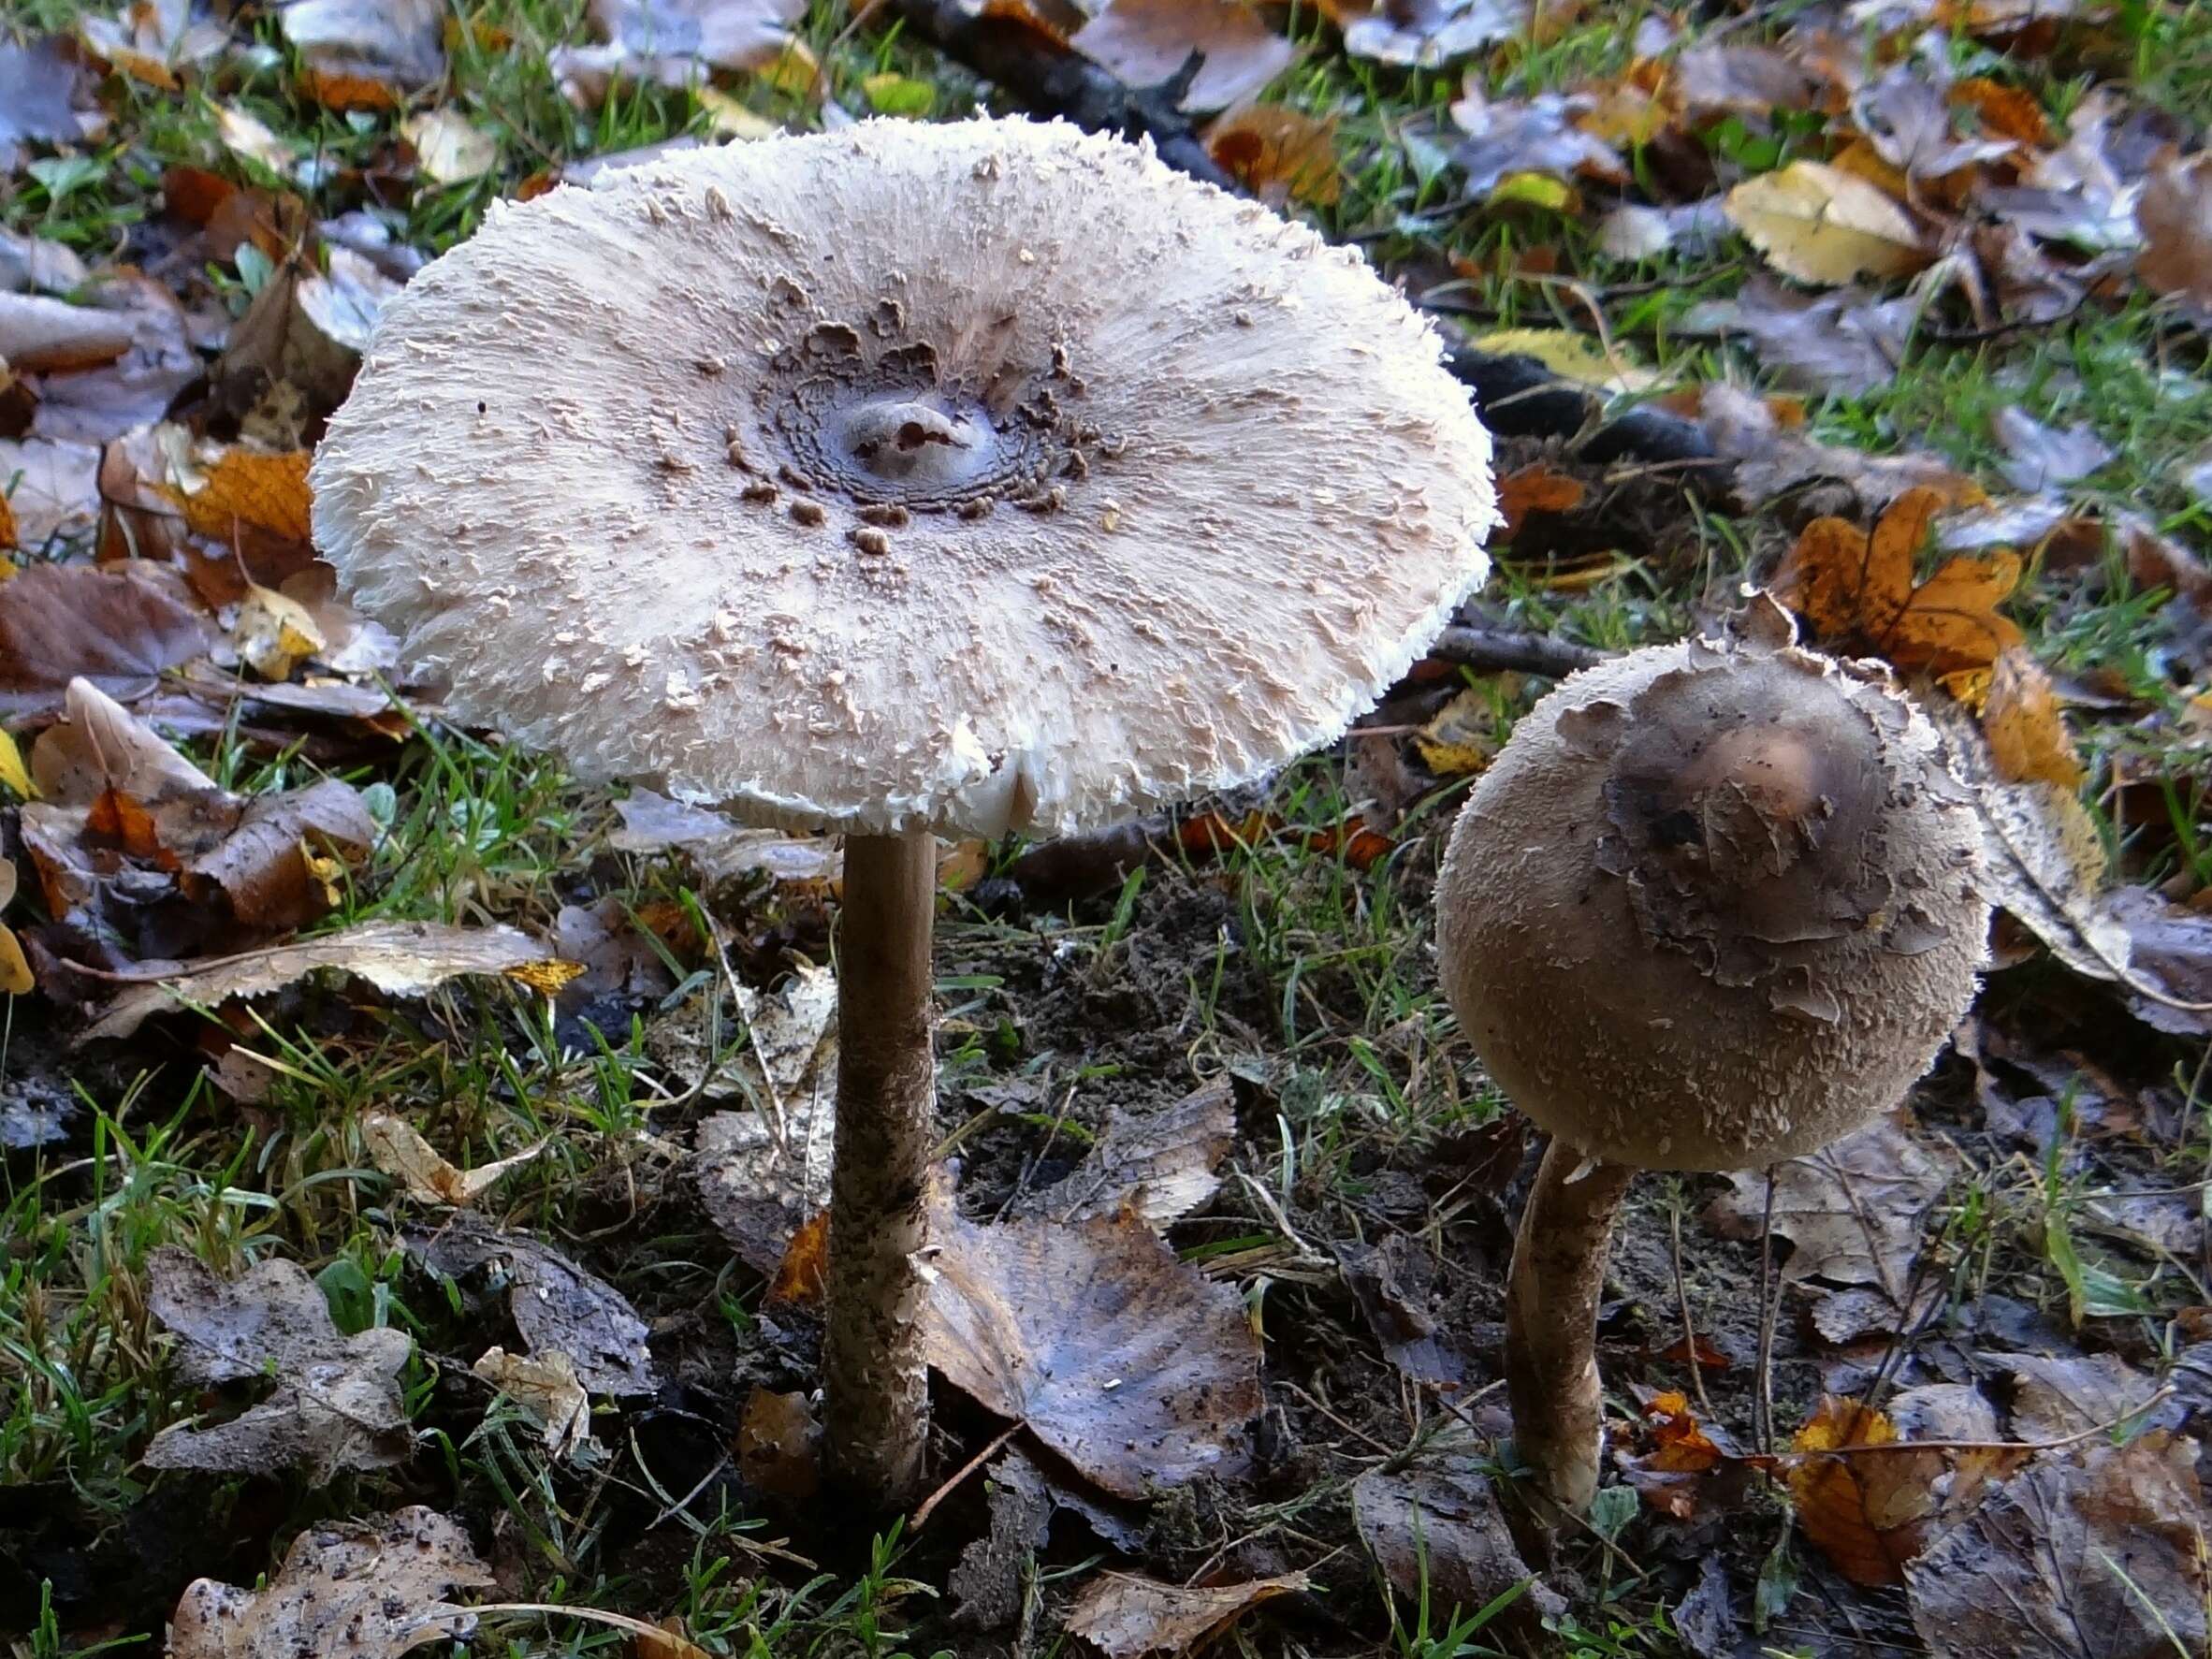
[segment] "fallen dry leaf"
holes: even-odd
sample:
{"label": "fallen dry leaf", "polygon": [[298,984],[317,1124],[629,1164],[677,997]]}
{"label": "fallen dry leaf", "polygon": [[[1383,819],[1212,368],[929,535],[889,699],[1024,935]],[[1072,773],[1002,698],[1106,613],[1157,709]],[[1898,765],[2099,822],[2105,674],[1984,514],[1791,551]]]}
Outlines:
{"label": "fallen dry leaf", "polygon": [[1936,488],[1950,507],[1976,505],[1987,499],[1980,488],[1938,456],[1921,453],[1883,456],[1816,441],[1785,427],[1767,400],[1746,389],[1718,382],[1702,388],[1696,415],[1720,457],[1734,464],[1734,494],[1749,505],[1759,505],[1805,482],[1829,477],[1848,484],[1869,508],[1880,508],[1914,488]]}
{"label": "fallen dry leaf", "polygon": [[1109,1572],[1101,1574],[1079,1592],[1068,1613],[1066,1630],[1109,1659],[1143,1659],[1147,1655],[1179,1655],[1191,1652],[1223,1634],[1247,1611],[1279,1596],[1306,1592],[1310,1583],[1303,1573],[1230,1584],[1179,1587],[1134,1575]]}
{"label": "fallen dry leaf", "polygon": [[1594,99],[1546,92],[1525,101],[1488,99],[1476,77],[1471,75],[1461,97],[1449,107],[1453,123],[1468,137],[1453,151],[1452,159],[1463,169],[1469,193],[1485,196],[1509,176],[1537,174],[1565,181],[1586,178],[1614,184],[1626,184],[1630,174],[1620,153],[1609,144],[1579,124],[1594,105]]}
{"label": "fallen dry leaf", "polygon": [[396,108],[402,93],[427,86],[444,73],[443,39],[446,9],[443,0],[291,0],[279,14],[283,33],[304,61],[310,90],[322,101],[337,108]]}
{"label": "fallen dry leaf", "polygon": [[[1874,1286],[1901,1310],[1920,1242],[1922,1215],[1942,1196],[1956,1168],[1957,1157],[1944,1142],[1924,1143],[1886,1116],[1815,1153],[1774,1166],[1773,1230],[1793,1244],[1783,1273],[1786,1280],[1819,1279],[1838,1286]],[[1731,1172],[1730,1190],[1715,1199],[1706,1214],[1709,1223],[1727,1237],[1757,1238],[1766,1206],[1767,1171]]]}
{"label": "fallen dry leaf", "polygon": [[589,1401],[570,1356],[559,1350],[513,1356],[496,1345],[473,1363],[473,1374],[514,1400],[542,1428],[546,1454],[559,1460],[572,1457],[590,1439]]}
{"label": "fallen dry leaf", "polygon": [[109,695],[126,701],[151,692],[163,671],[205,655],[216,637],[213,627],[182,578],[172,571],[134,561],[120,565],[60,564],[33,566],[0,586],[0,713],[47,711],[61,706],[71,680],[83,677]]}
{"label": "fallen dry leaf", "polygon": [[419,1506],[387,1515],[311,1527],[295,1538],[275,1579],[263,1589],[248,1590],[203,1578],[187,1587],[169,1623],[167,1659],[392,1659],[434,1641],[466,1638],[475,1623],[472,1613],[444,1600],[456,1588],[487,1588],[496,1581],[458,1522]]}
{"label": "fallen dry leaf", "polygon": [[679,803],[648,790],[633,788],[628,797],[615,805],[622,825],[609,836],[609,843],[616,851],[647,854],[677,850],[692,860],[708,880],[718,881],[759,870],[780,881],[819,881],[836,879],[842,867],[836,839],[746,827],[713,810]]}
{"label": "fallen dry leaf", "polygon": [[321,969],[336,969],[361,979],[390,997],[419,997],[458,976],[504,974],[551,954],[544,945],[505,925],[473,928],[429,923],[371,923],[300,942],[185,965],[182,972],[124,990],[83,1033],[80,1041],[126,1037],[150,1016],[188,1007],[214,1007],[232,999],[251,999],[284,988]]}
{"label": "fallen dry leaf", "polygon": [[1492,42],[1508,39],[1527,26],[1531,13],[1526,0],[1403,0],[1358,9],[1338,0],[1327,9],[1340,21],[1345,51],[1351,55],[1401,66],[1438,67]]}
{"label": "fallen dry leaf", "polygon": [[1994,1353],[1982,1356],[1988,1365],[2015,1378],[2010,1418],[2014,1436],[2025,1440],[2056,1440],[2125,1424],[2160,1391],[2156,1380],[2113,1354],[2039,1355]]}
{"label": "fallen dry leaf", "polygon": [[2009,458],[2002,468],[2007,480],[2019,489],[2032,493],[2057,488],[2092,473],[2112,460],[2116,454],[2087,423],[2062,429],[2043,425],[2014,405],[2000,409],[1992,418],[1992,434]]}
{"label": "fallen dry leaf", "polygon": [[624,1396],[649,1395],[659,1389],[659,1380],[647,1342],[648,1329],[621,1293],[539,1240],[523,1233],[498,1230],[469,1211],[457,1211],[431,1228],[409,1228],[402,1236],[409,1252],[440,1275],[456,1280],[488,1268],[510,1289],[509,1311],[533,1356],[559,1351],[569,1358],[582,1385],[592,1392]]}
{"label": "fallen dry leaf", "polygon": [[1804,390],[1861,395],[1893,381],[1904,362],[1918,308],[1909,298],[1884,300],[1855,285],[1813,295],[1788,289],[1762,273],[1754,276],[1732,298],[1702,302],[1686,313],[1680,326],[1689,332],[1724,332],[1743,335],[1754,344],[1759,361],[1782,384]]}
{"label": "fallen dry leaf", "polygon": [[738,1467],[747,1482],[767,1495],[791,1503],[803,1503],[815,1497],[821,1483],[822,1431],[802,1392],[776,1392],[757,1386],[747,1398],[737,1437]]}
{"label": "fallen dry leaf", "polygon": [[2011,153],[2016,147],[2015,139],[2001,135],[1959,137],[1953,129],[1953,108],[1942,67],[1918,59],[1898,62],[1853,98],[1853,114],[1855,124],[1880,159],[1910,180],[1937,180]]}
{"label": "fallen dry leaf", "polygon": [[1697,117],[1735,113],[1766,117],[1776,111],[1808,109],[1820,87],[1820,77],[1782,51],[1768,47],[1709,45],[1691,46],[1676,58],[1665,90],[1685,113]]}
{"label": "fallen dry leaf", "polygon": [[1292,64],[1297,49],[1268,27],[1257,10],[1243,0],[1112,0],[1071,37],[1070,44],[1132,88],[1150,88],[1170,80],[1194,51],[1204,59],[1179,104],[1184,110],[1201,113],[1230,108],[1255,96]]}
{"label": "fallen dry leaf", "polygon": [[804,0],[591,0],[589,17],[604,45],[556,48],[547,57],[547,66],[572,101],[596,108],[618,80],[625,78],[676,89],[708,80],[713,71],[776,71],[804,49],[789,28],[804,15]]}
{"label": "fallen dry leaf", "polygon": [[1128,1208],[1158,1230],[1204,1204],[1220,1186],[1219,1167],[1233,1144],[1236,1123],[1232,1084],[1226,1073],[1202,1084],[1173,1103],[1153,1112],[1113,1113],[1080,1166],[1053,1186],[1023,1194],[1008,1213],[1016,1216],[1047,1215],[1064,1224],[1108,1216]]}
{"label": "fallen dry leaf", "polygon": [[1801,282],[1833,286],[1869,277],[1891,278],[1909,274],[1926,265],[1928,255],[1917,225],[1900,206],[1869,181],[1822,162],[1797,161],[1782,169],[1748,180],[1729,192],[1725,205],[1728,216],[1778,270]]}
{"label": "fallen dry leaf", "polygon": [[1243,1465],[1243,1426],[1259,1412],[1259,1346],[1235,1291],[1186,1266],[1134,1213],[1068,1226],[1031,1220],[981,1228],[947,1209],[932,1228],[939,1248],[924,1323],[926,1358],[946,1379],[996,1415],[1020,1422],[1077,1470],[1111,1492],[1129,1498]]}
{"label": "fallen dry leaf", "polygon": [[231,646],[242,661],[266,681],[285,682],[304,662],[325,650],[327,644],[308,609],[279,591],[253,585],[240,604],[231,632]]}
{"label": "fallen dry leaf", "polygon": [[386,1467],[404,1461],[413,1446],[397,1379],[414,1346],[405,1332],[379,1326],[349,1337],[338,1332],[321,1288],[298,1264],[275,1258],[256,1262],[240,1280],[225,1280],[187,1251],[172,1245],[159,1247],[148,1260],[149,1306],[179,1341],[177,1362],[182,1376],[200,1388],[273,1378],[275,1386],[264,1400],[227,1421],[202,1427],[175,1423],[156,1433],[144,1454],[150,1466],[238,1473],[298,1465],[311,1486],[326,1485],[342,1470]]}
{"label": "fallen dry leaf", "polygon": [[117,72],[166,91],[181,91],[184,75],[223,52],[231,42],[221,24],[195,15],[196,8],[185,0],[130,0],[117,16],[84,16],[78,21],[77,35],[86,51]]}
{"label": "fallen dry leaf", "polygon": [[1425,1595],[1445,1623],[1485,1608],[1495,1598],[1525,1584],[1526,1589],[1508,1623],[1557,1618],[1566,1611],[1566,1602],[1530,1570],[1513,1539],[1478,1458],[1444,1451],[1429,1455],[1400,1471],[1381,1466],[1361,1475],[1350,1489],[1354,1521],[1361,1539],[1392,1585],[1410,1600]]}
{"label": "fallen dry leaf", "polygon": [[449,109],[430,109],[414,115],[401,124],[400,134],[416,153],[418,164],[425,175],[437,184],[459,183],[483,176],[498,164],[500,150],[498,139]]}
{"label": "fallen dry leaf", "polygon": [[1983,729],[1994,765],[2001,778],[2013,783],[2043,782],[2070,792],[2078,789],[2085,775],[2049,677],[2030,652],[2017,647],[2001,654],[1993,665],[1982,712]]}
{"label": "fallen dry leaf", "polygon": [[[734,1062],[717,1075],[723,1093],[735,1092],[758,1103],[754,1112],[713,1113],[700,1123],[694,1170],[704,1205],[742,1259],[764,1276],[776,1273],[791,1240],[804,1223],[826,1208],[835,1128],[837,981],[828,970],[803,968],[779,991],[764,997],[746,988],[744,1042]],[[714,1056],[688,1055],[703,1073]]]}
{"label": "fallen dry leaf", "polygon": [[1870,532],[1841,518],[1822,517],[1808,525],[1772,581],[1775,597],[1804,618],[1816,639],[1858,654],[1883,656],[1899,667],[1942,675],[1986,667],[2024,641],[2020,629],[1994,609],[2016,589],[2023,567],[2016,553],[1955,556],[1923,582],[1913,580],[1917,557],[1944,502],[1939,491],[1923,486],[1907,491],[1886,508]]}
{"label": "fallen dry leaf", "polygon": [[1205,130],[1208,153],[1249,193],[1278,207],[1290,199],[1323,207],[1340,199],[1343,177],[1336,152],[1334,118],[1316,117],[1282,105],[1251,105],[1219,118]]}
{"label": "fallen dry leaf", "polygon": [[1913,1624],[1937,1659],[2169,1659],[2204,1652],[2207,1637],[2206,1512],[2195,1465],[2195,1441],[2155,1431],[2122,1447],[2094,1446],[2068,1458],[2042,1458],[2007,1480],[1993,1498],[1908,1565],[1905,1576]]}
{"label": "fallen dry leaf", "polygon": [[2178,300],[2203,313],[2212,313],[2212,162],[2201,155],[2188,161],[2171,160],[2153,171],[2146,182],[2134,214],[2145,240],[2135,264],[2136,275],[2154,291]]}
{"label": "fallen dry leaf", "polygon": [[507,1174],[538,1157],[549,1142],[543,1141],[522,1152],[462,1171],[438,1154],[410,1124],[389,1113],[372,1112],[364,1116],[359,1127],[371,1160],[380,1171],[398,1179],[416,1201],[457,1207],[468,1206]]}
{"label": "fallen dry leaf", "polygon": [[0,171],[12,175],[21,164],[24,141],[59,145],[73,145],[95,131],[97,117],[79,111],[78,99],[83,75],[59,37],[51,36],[25,42],[0,41]]}
{"label": "fallen dry leaf", "polygon": [[100,453],[96,445],[35,437],[22,440],[0,439],[0,492],[7,496],[12,546],[36,550],[54,538],[76,535],[91,528],[99,514],[98,474]]}

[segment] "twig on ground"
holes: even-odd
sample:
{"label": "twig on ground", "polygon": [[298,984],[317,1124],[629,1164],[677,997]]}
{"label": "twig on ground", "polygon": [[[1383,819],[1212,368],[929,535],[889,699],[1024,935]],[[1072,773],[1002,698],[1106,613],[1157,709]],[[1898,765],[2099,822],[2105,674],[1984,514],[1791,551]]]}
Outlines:
{"label": "twig on ground", "polygon": [[1608,660],[1608,653],[1550,635],[1465,625],[1448,625],[1426,649],[1428,658],[1469,667],[1479,672],[1522,672],[1558,679]]}

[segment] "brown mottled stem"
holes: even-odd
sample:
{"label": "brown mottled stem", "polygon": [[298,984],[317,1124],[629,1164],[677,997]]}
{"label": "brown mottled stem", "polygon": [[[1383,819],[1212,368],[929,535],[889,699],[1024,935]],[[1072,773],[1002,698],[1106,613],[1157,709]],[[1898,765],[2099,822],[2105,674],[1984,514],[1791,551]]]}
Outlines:
{"label": "brown mottled stem", "polygon": [[1520,1223],[1508,1284],[1506,1373],[1518,1453],[1546,1497],[1566,1512],[1579,1513],[1587,1507],[1598,1486],[1602,1446],[1601,1386],[1595,1357],[1595,1330],[1613,1218],[1636,1171],[1628,1166],[1593,1160],[1555,1138],[1545,1153]]}
{"label": "brown mottled stem", "polygon": [[838,963],[838,1075],[823,1361],[826,1433],[833,1477],[855,1497],[885,1509],[906,1506],[921,1490],[927,1427],[927,1381],[920,1319],[924,1291],[917,1264],[924,1235],[924,1193],[934,1125],[931,947],[936,875],[934,840],[926,831],[889,836],[851,836],[846,842]]}

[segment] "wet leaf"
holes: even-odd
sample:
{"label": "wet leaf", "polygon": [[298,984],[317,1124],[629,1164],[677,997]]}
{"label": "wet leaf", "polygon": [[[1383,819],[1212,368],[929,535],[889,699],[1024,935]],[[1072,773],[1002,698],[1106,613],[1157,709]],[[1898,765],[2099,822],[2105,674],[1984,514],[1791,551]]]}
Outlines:
{"label": "wet leaf", "polygon": [[176,1361],[182,1377],[203,1388],[273,1377],[275,1386],[262,1401],[226,1421],[206,1426],[173,1424],[155,1434],[144,1456],[151,1467],[244,1472],[298,1465],[310,1485],[326,1485],[342,1470],[386,1467],[405,1461],[412,1444],[397,1379],[414,1346],[404,1331],[375,1327],[349,1337],[338,1332],[323,1291],[299,1265],[278,1259],[263,1259],[236,1281],[226,1280],[179,1246],[161,1246],[149,1259],[149,1306],[179,1341]]}
{"label": "wet leaf", "polygon": [[497,165],[501,152],[498,139],[449,109],[430,109],[410,117],[400,127],[401,135],[415,153],[423,174],[438,184],[455,184],[483,176]]}
{"label": "wet leaf", "polygon": [[747,1399],[737,1436],[738,1469],[748,1483],[765,1494],[791,1504],[812,1500],[821,1486],[822,1432],[803,1392],[777,1392],[756,1386]]}
{"label": "wet leaf", "polygon": [[1342,194],[1342,177],[1335,146],[1334,118],[1317,118],[1282,105],[1253,105],[1221,117],[1206,129],[1206,143],[1210,155],[1247,191],[1277,207],[1291,199],[1322,207],[1336,202]]}
{"label": "wet leaf", "polygon": [[496,1582],[458,1523],[419,1506],[388,1515],[310,1527],[292,1542],[281,1570],[267,1587],[251,1591],[204,1578],[188,1586],[169,1624],[167,1659],[297,1659],[308,1653],[336,1659],[394,1659],[432,1642],[465,1638],[474,1626],[473,1615],[444,1599],[458,1588],[486,1588]]}
{"label": "wet leaf", "polygon": [[1024,1587],[1036,1551],[1046,1543],[1055,1505],[1045,1479],[1033,1462],[1011,1446],[992,1468],[988,1479],[989,1531],[968,1545],[949,1576],[947,1588],[954,1599],[953,1620],[961,1628],[986,1631],[1004,1629],[1015,1623],[1024,1603]]}
{"label": "wet leaf", "polygon": [[1477,1459],[1441,1452],[1399,1470],[1373,1468],[1352,1483],[1353,1520],[1361,1541],[1391,1584],[1411,1602],[1425,1594],[1445,1623],[1482,1608],[1498,1597],[1521,1588],[1518,1622],[1557,1618],[1566,1611],[1566,1602],[1531,1571],[1518,1550]]}
{"label": "wet leaf", "polygon": [[2172,160],[2153,171],[2145,184],[2134,213],[2145,239],[2135,265],[2137,276],[2154,291],[2212,314],[2212,164],[2200,155],[2187,163]]}
{"label": "wet leaf", "polygon": [[1203,53],[1203,62],[1179,104],[1186,112],[1208,112],[1230,108],[1257,95],[1290,65],[1297,53],[1291,43],[1267,27],[1257,9],[1240,0],[1112,0],[1071,37],[1071,45],[1133,88],[1150,88],[1171,80],[1193,51]]}
{"label": "wet leaf", "polygon": [[590,1403],[569,1355],[559,1350],[515,1356],[495,1346],[479,1358],[472,1367],[473,1374],[514,1400],[542,1428],[546,1454],[556,1459],[572,1458],[590,1438]]}
{"label": "wet leaf", "polygon": [[1937,1659],[2166,1659],[2203,1651],[2206,1638],[2205,1509],[2195,1466],[2195,1441],[2156,1431],[2119,1448],[2092,1447],[2073,1457],[2041,1459],[2008,1480],[1989,1503],[1945,1535],[1906,1570],[1908,1600],[1914,1627]]}
{"label": "wet leaf", "polygon": [[1220,1186],[1219,1167],[1233,1144],[1236,1126],[1233,1089],[1226,1073],[1203,1084],[1173,1103],[1152,1112],[1113,1112],[1079,1167],[1055,1186],[1025,1194],[1009,1211],[1015,1216],[1045,1215],[1065,1223],[1105,1217],[1128,1208],[1158,1230],[1208,1202]]}
{"label": "wet leaf", "polygon": [[1989,1354],[1983,1357],[1995,1369],[2011,1373],[2015,1384],[2010,1418],[2014,1436],[2027,1440],[2055,1440],[2126,1423],[2158,1393],[2158,1383],[2115,1354],[2062,1354],[2057,1355]]}
{"label": "wet leaf", "polygon": [[544,1141],[523,1151],[463,1172],[442,1157],[404,1120],[387,1113],[370,1113],[361,1121],[361,1133],[375,1167],[399,1180],[411,1197],[421,1202],[458,1207],[468,1206],[506,1174],[536,1158],[549,1142]]}
{"label": "wet leaf", "polygon": [[1917,226],[1900,206],[1867,180],[1820,162],[1797,161],[1778,171],[1750,179],[1728,193],[1726,214],[1778,270],[1798,281],[1833,286],[1869,277],[1896,277],[1909,274],[1927,263],[1928,255]]}
{"label": "wet leaf", "polygon": [[133,561],[120,566],[68,564],[34,566],[0,586],[0,712],[20,713],[58,708],[71,681],[81,677],[117,699],[129,700],[150,692],[163,671],[205,655],[214,638],[214,629],[182,580],[172,572]]}
{"label": "wet leaf", "polygon": [[1227,1475],[1244,1464],[1243,1426],[1260,1410],[1258,1344],[1233,1288],[1213,1282],[1179,1260],[1138,1215],[1128,1214],[1068,1226],[1040,1220],[980,1227],[948,1213],[933,1228],[939,1247],[924,1322],[927,1360],[946,1379],[996,1415],[1023,1422],[1045,1445],[1107,1492],[1133,1498],[1205,1475]]}
{"label": "wet leaf", "polygon": [[1189,1652],[1220,1636],[1249,1610],[1281,1595],[1306,1592],[1309,1581],[1302,1572],[1259,1580],[1212,1586],[1179,1587],[1134,1575],[1103,1573],[1079,1592],[1068,1614],[1067,1630],[1108,1659],[1142,1659],[1148,1655],[1172,1656]]}
{"label": "wet leaf", "polygon": [[218,103],[213,108],[218,135],[226,148],[238,156],[281,175],[287,172],[296,157],[293,148],[256,115],[236,105]]}
{"label": "wet leaf", "polygon": [[2024,639],[2018,626],[1994,609],[2017,587],[2022,568],[2018,556],[2005,549],[1990,555],[1957,555],[1916,585],[1913,579],[1916,558],[1944,501],[1938,491],[1925,487],[1908,490],[1884,511],[1871,531],[1863,532],[1847,520],[1826,517],[1810,523],[1774,577],[1775,597],[1803,618],[1821,642],[1863,654],[1882,655],[1899,667],[1946,674],[1987,666]]}
{"label": "wet leaf", "polygon": [[580,1382],[591,1392],[624,1396],[649,1395],[659,1389],[659,1380],[647,1342],[648,1329],[622,1294],[543,1242],[524,1233],[499,1230],[469,1211],[457,1211],[431,1229],[409,1229],[403,1236],[407,1250],[442,1276],[457,1279],[487,1268],[510,1289],[509,1313],[534,1357],[557,1351],[570,1358]]}
{"label": "wet leaf", "polygon": [[[1906,1132],[1894,1117],[1885,1117],[1809,1156],[1774,1166],[1773,1230],[1793,1244],[1783,1273],[1786,1280],[1817,1279],[1837,1285],[1877,1287],[1901,1310],[1920,1242],[1922,1215],[1946,1190],[1957,1159],[1943,1142],[1923,1142]],[[1765,1211],[1767,1174],[1761,1171],[1737,1171],[1728,1175],[1731,1190],[1715,1199],[1706,1214],[1709,1223],[1727,1237],[1757,1238]]]}
{"label": "wet leaf", "polygon": [[468,927],[425,923],[370,923],[296,943],[185,965],[182,973],[124,990],[87,1029],[80,1041],[125,1037],[151,1016],[193,1006],[214,1007],[234,998],[252,999],[289,986],[319,970],[334,969],[364,980],[386,996],[416,997],[463,974],[500,974],[549,954],[546,947],[515,929],[503,926]]}
{"label": "wet leaf", "polygon": [[2069,792],[2079,788],[2085,775],[2049,677],[2030,652],[2016,648],[2001,655],[1993,665],[1982,712],[1982,723],[1992,761],[2000,776],[2013,783],[2043,782]]}

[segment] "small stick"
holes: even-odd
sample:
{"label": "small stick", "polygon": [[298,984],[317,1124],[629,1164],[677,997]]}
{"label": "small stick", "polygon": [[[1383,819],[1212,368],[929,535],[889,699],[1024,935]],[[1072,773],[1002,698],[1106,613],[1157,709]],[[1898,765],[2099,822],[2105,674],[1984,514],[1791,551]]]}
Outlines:
{"label": "small stick", "polygon": [[1024,1425],[1024,1420],[1017,1419],[1007,1427],[919,1505],[910,1519],[909,1536],[920,1532],[941,1501],[1009,1442]]}
{"label": "small stick", "polygon": [[1703,1367],[1699,1360],[1697,1340],[1684,1276],[1681,1228],[1681,1194],[1678,1185],[1671,1196],[1669,1213],[1672,1245],[1672,1275],[1681,1326],[1686,1357],[1702,1418],[1709,1422],[1713,1419],[1713,1410],[1703,1378]]}
{"label": "small stick", "polygon": [[1773,1419],[1771,1366],[1775,1326],[1779,1317],[1779,1288],[1769,1289],[1772,1273],[1772,1218],[1775,1191],[1773,1165],[1766,1172],[1766,1186],[1761,1232],[1760,1283],[1761,1323],[1757,1352],[1754,1411],[1755,1438],[1762,1455],[1773,1454]]}
{"label": "small stick", "polygon": [[1433,660],[1463,665],[1483,672],[1515,671],[1558,679],[1608,660],[1608,653],[1547,634],[1454,624],[1445,628],[1424,653]]}

